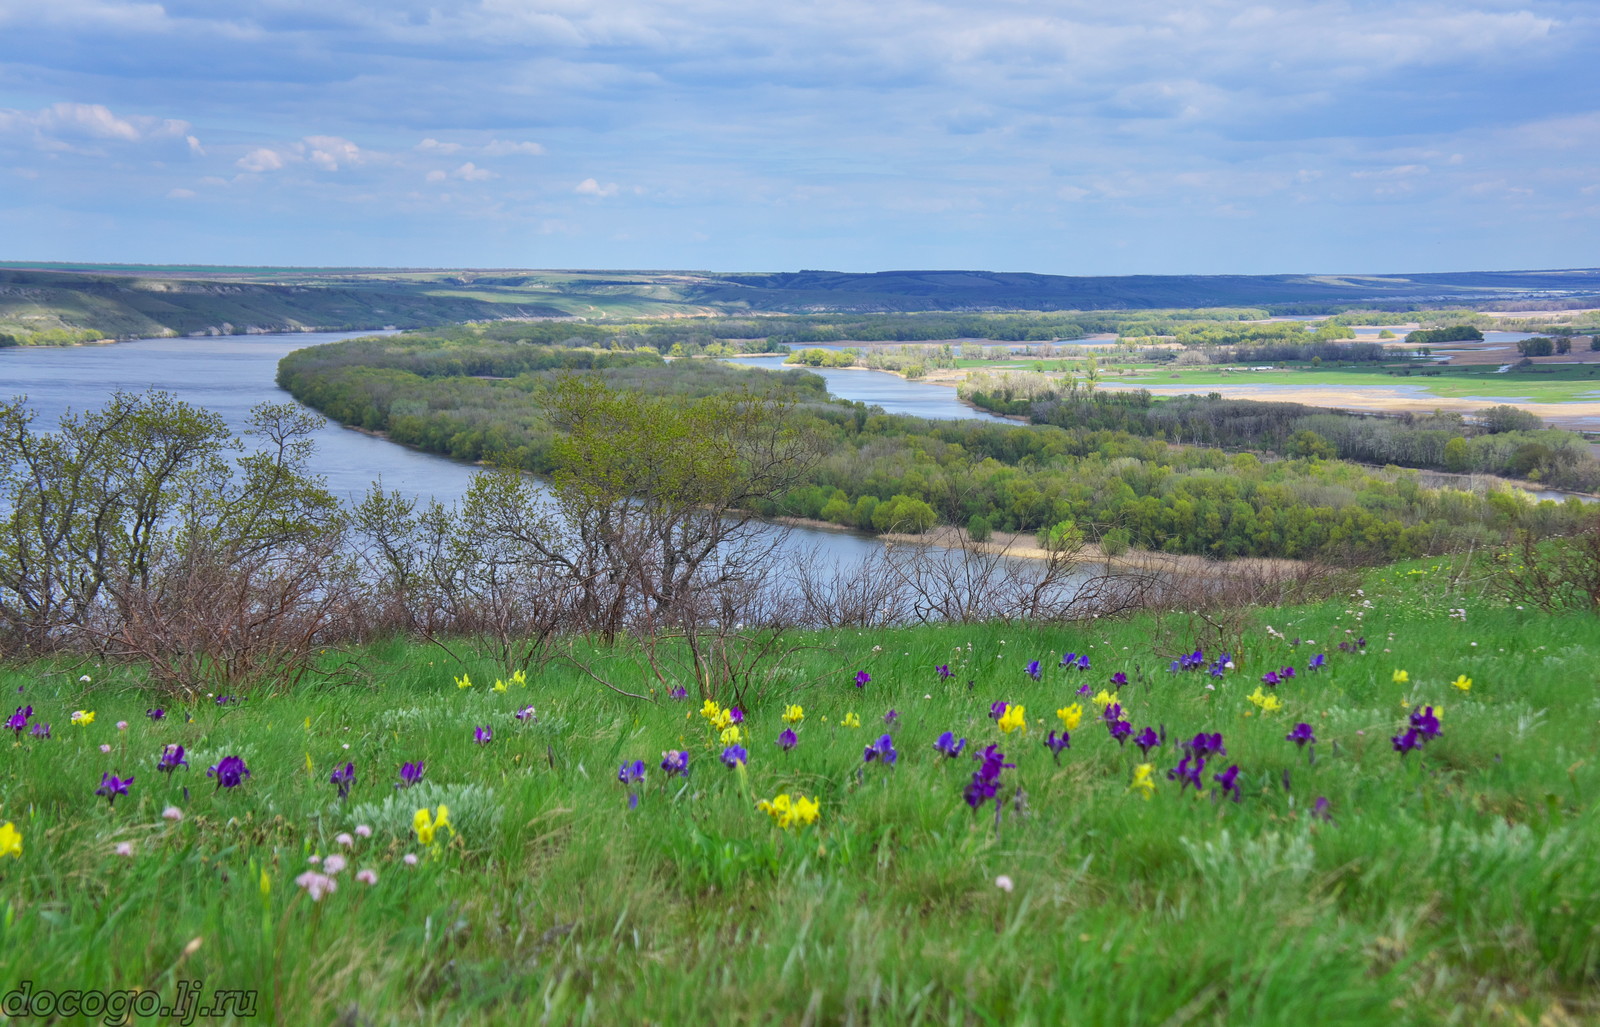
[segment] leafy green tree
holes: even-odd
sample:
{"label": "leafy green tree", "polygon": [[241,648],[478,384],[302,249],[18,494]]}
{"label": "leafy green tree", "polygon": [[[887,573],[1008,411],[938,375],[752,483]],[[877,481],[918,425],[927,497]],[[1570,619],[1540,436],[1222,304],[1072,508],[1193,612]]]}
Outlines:
{"label": "leafy green tree", "polygon": [[972,541],[981,543],[989,540],[992,536],[992,527],[988,519],[980,514],[974,514],[969,520],[967,527],[967,534]]}

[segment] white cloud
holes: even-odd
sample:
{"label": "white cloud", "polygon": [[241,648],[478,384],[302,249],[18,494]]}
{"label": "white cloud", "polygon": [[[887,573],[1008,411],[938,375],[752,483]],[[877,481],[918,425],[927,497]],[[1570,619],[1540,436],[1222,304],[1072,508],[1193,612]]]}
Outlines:
{"label": "white cloud", "polygon": [[538,143],[525,141],[521,142],[506,141],[497,139],[484,146],[482,151],[485,156],[522,155],[536,156],[543,155],[546,151],[544,147]]}
{"label": "white cloud", "polygon": [[618,184],[612,183],[600,184],[594,177],[588,177],[581,182],[573,189],[576,194],[598,197],[608,197],[616,194],[619,190]]}
{"label": "white cloud", "polygon": [[257,173],[279,170],[285,166],[285,158],[278,151],[268,148],[257,148],[236,161],[236,165],[246,172]]}
{"label": "white cloud", "polygon": [[426,138],[414,148],[419,152],[443,155],[449,155],[462,150],[461,144],[450,142],[442,142],[433,138]]}
{"label": "white cloud", "polygon": [[169,190],[166,195],[168,199],[189,199],[194,198],[197,194],[195,191],[185,188],[180,187]]}
{"label": "white cloud", "polygon": [[42,149],[87,152],[81,144],[111,143],[137,145],[185,139],[192,150],[199,147],[199,141],[189,134],[190,124],[186,121],[138,115],[119,116],[103,105],[68,102],[60,102],[36,111],[26,111],[0,108],[0,137],[9,136],[27,140]]}
{"label": "white cloud", "polygon": [[315,166],[328,171],[338,171],[341,166],[348,167],[361,163],[363,159],[362,151],[355,143],[341,137],[331,136],[307,136],[304,143],[310,148],[305,158]]}
{"label": "white cloud", "polygon": [[480,168],[471,162],[466,162],[458,167],[452,174],[455,177],[467,181],[485,181],[499,177],[495,172],[485,168]]}
{"label": "white cloud", "polygon": [[445,181],[448,176],[446,171],[436,169],[428,172],[425,177],[425,180],[430,183],[436,183]]}

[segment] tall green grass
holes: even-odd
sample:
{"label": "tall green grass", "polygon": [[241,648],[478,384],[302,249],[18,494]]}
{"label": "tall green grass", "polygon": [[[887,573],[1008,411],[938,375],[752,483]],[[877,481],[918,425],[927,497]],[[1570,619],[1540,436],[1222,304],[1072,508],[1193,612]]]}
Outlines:
{"label": "tall green grass", "polygon": [[[573,1023],[1328,1024],[1582,1022],[1600,1016],[1597,701],[1600,631],[1593,619],[1549,617],[1462,593],[1447,567],[1422,564],[1376,573],[1361,593],[1313,607],[1204,618],[1179,612],[1051,629],[997,625],[809,633],[746,710],[747,767],[727,770],[697,696],[674,702],[628,645],[581,649],[596,675],[655,701],[626,700],[576,668],[554,665],[497,694],[510,669],[399,641],[327,656],[327,685],[168,709],[157,722],[136,668],[33,664],[0,672],[0,687],[52,725],[52,739],[5,739],[0,816],[23,833],[22,855],[0,859],[0,984],[177,992],[180,980],[259,991],[258,1017],[278,1023]],[[1139,750],[1113,742],[1079,687],[1106,688],[1117,670],[1132,679],[1117,695],[1135,729],[1164,724],[1169,740],[1151,755],[1160,785],[1148,802],[1128,787]],[[1166,780],[1184,737],[1221,731],[1229,755],[1207,766],[1204,795]],[[974,751],[994,742],[1007,754],[1002,812],[963,803]],[[1402,758],[1389,741],[1419,704],[1442,705],[1442,736]],[[816,825],[782,831],[754,803],[785,792],[819,799]],[[314,903],[293,879],[335,851],[349,857],[335,892]],[[1237,667],[1220,678],[1166,669],[1179,651],[1231,649]],[[445,803],[456,832],[425,848],[411,831],[414,810]],[[1248,700],[1265,671],[1293,665],[1297,676],[1274,690],[1284,709],[1266,714]],[[1058,764],[1041,742],[1070,702],[1086,710]],[[205,771],[224,755],[244,756],[252,775],[239,789],[218,790]],[[1027,706],[1027,731],[1002,735],[988,713],[995,699]],[[617,765],[637,758],[651,768],[632,810]],[[863,746],[889,732],[900,755],[894,766],[862,763]],[[113,808],[93,793],[106,771],[137,778]],[[191,767],[163,777],[154,764],[165,743],[184,744]],[[789,703],[805,707],[793,752],[774,745]],[[669,748],[690,752],[690,777],[666,779],[656,765]],[[1241,801],[1223,798],[1210,776],[1230,764],[1240,766]],[[1316,731],[1315,762],[1283,737],[1301,720]],[[945,730],[969,739],[967,753],[948,761],[931,744]],[[343,804],[327,777],[348,759],[358,780]],[[396,789],[401,762],[426,761],[424,784]],[[1065,650],[1091,656],[1088,672],[1057,667]],[[347,850],[334,839],[361,823],[374,830]],[[72,709],[94,710],[92,725],[69,725]],[[1317,797],[1328,799],[1329,822],[1311,816]]]}

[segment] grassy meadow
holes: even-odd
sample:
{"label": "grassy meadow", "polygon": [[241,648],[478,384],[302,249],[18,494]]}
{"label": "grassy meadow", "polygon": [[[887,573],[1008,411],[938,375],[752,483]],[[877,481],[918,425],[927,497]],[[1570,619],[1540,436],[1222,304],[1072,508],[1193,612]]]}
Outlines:
{"label": "grassy meadow", "polygon": [[[668,657],[654,675],[636,645],[591,645],[526,677],[464,648],[393,641],[323,655],[326,679],[288,692],[173,700],[148,689],[138,668],[43,662],[0,669],[0,688],[32,712],[7,740],[0,783],[0,983],[177,994],[184,982],[256,991],[258,1023],[1568,1024],[1600,1019],[1599,633],[1594,619],[1509,608],[1442,560],[1384,568],[1348,594],[1315,606],[1199,616],[1175,611],[1058,627],[996,625],[809,632],[785,636],[792,650],[754,668],[741,701],[719,694],[712,708]],[[1200,733],[1222,736],[1196,779],[1169,778]],[[240,757],[250,774],[226,788],[224,757]],[[133,779],[123,795],[97,796],[105,775]],[[188,765],[162,773],[157,761],[179,744]],[[349,763],[354,776],[344,800],[331,776]],[[403,788],[402,766],[421,762],[420,781]],[[1170,668],[1200,648],[1198,667]],[[662,770],[687,755],[687,776]]]}

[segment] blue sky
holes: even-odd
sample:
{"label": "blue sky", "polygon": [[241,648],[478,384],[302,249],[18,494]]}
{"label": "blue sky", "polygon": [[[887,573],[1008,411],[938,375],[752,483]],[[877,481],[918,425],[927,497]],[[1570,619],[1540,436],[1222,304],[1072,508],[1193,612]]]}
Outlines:
{"label": "blue sky", "polygon": [[1583,2],[1136,0],[790,0],[435,0],[0,0],[0,259],[259,264],[753,270],[975,268],[1068,274],[1418,271],[1600,266],[1600,3]]}

